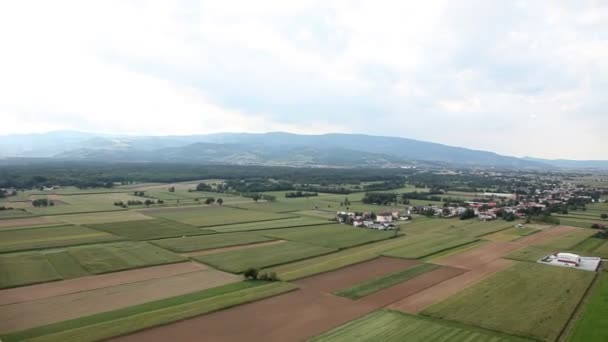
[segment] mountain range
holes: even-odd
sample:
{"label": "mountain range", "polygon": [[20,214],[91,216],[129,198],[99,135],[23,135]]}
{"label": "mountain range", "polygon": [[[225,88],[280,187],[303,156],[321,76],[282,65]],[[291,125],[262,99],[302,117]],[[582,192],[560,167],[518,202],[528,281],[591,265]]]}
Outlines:
{"label": "mountain range", "polygon": [[254,165],[273,165],[339,167],[395,167],[422,164],[520,168],[608,168],[608,161],[548,160],[528,157],[517,158],[486,151],[476,150],[404,138],[353,134],[302,135],[282,132],[260,133],[223,133],[203,135],[175,136],[129,136],[97,134],[71,131],[57,131],[48,133],[36,134],[0,136],[0,158],[14,157],[29,158],[50,158],[58,160],[102,161],[113,162],[179,162]]}

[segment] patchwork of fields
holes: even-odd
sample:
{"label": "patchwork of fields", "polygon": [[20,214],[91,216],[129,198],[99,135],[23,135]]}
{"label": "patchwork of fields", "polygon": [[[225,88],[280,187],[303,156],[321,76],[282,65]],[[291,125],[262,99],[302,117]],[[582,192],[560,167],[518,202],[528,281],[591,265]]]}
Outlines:
{"label": "patchwork of fields", "polygon": [[[248,337],[272,342],[308,339],[312,341],[401,341],[405,340],[462,341],[554,341],[559,338],[569,341],[601,341],[608,333],[600,327],[606,314],[606,270],[597,273],[537,264],[536,259],[561,250],[608,258],[608,240],[596,235],[598,230],[537,225],[515,228],[515,222],[427,218],[414,215],[413,220],[396,222],[400,230],[386,231],[352,227],[330,221],[337,211],[381,211],[404,209],[403,205],[387,207],[361,203],[363,192],[346,195],[322,193],[306,198],[285,198],[285,191],[268,192],[278,199],[274,202],[258,201],[237,195],[192,191],[198,182],[174,183],[174,191],[166,184],[132,184],[111,189],[62,189],[48,193],[35,191],[20,193],[15,206],[26,210],[0,210],[0,338],[4,341],[50,341],[115,339],[119,341],[198,341],[201,336],[220,341],[240,341]],[[590,204],[586,209],[559,216],[563,225],[588,228],[608,207]],[[253,267],[263,274],[276,273],[280,281],[243,280],[243,273]],[[116,207],[112,202],[150,199],[165,201],[149,206]],[[57,202],[54,206],[33,208],[28,200],[45,197]],[[475,194],[452,192],[444,196],[471,201]],[[223,204],[202,205],[206,197],[223,198]],[[406,186],[395,193],[428,190]],[[412,204],[428,204],[427,200],[412,200]],[[134,191],[146,192],[135,197]]]}

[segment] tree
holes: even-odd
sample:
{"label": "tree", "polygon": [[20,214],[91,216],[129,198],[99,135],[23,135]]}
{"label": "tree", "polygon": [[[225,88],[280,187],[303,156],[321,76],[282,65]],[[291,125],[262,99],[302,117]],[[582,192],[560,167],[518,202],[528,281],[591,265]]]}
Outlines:
{"label": "tree", "polygon": [[604,213],[599,216],[603,219],[607,219],[608,218],[608,214]]}
{"label": "tree", "polygon": [[257,268],[249,267],[251,268],[246,269],[244,273],[243,274],[246,279],[250,279],[254,280],[257,279],[259,271]]}
{"label": "tree", "polygon": [[468,208],[460,215],[460,219],[462,220],[471,219],[469,218],[473,218],[477,215],[475,215],[475,211],[472,209]]}
{"label": "tree", "polygon": [[216,201],[217,204],[221,206],[223,204],[223,200],[222,198],[218,198]]}
{"label": "tree", "polygon": [[261,196],[258,194],[254,194],[250,197],[252,198],[254,202],[258,202],[259,199],[261,199]]}
{"label": "tree", "polygon": [[209,185],[205,183],[199,183],[196,188],[196,191],[212,191],[212,187]]}
{"label": "tree", "polygon": [[168,188],[168,191],[171,192],[175,192],[175,188],[176,187],[172,186]]}
{"label": "tree", "polygon": [[207,204],[208,205],[214,203],[215,201],[216,200],[212,197],[208,197],[207,199],[206,197],[205,204]]}
{"label": "tree", "polygon": [[145,205],[148,206],[152,204],[154,204],[154,202],[152,200],[148,199],[147,198],[144,202]]}

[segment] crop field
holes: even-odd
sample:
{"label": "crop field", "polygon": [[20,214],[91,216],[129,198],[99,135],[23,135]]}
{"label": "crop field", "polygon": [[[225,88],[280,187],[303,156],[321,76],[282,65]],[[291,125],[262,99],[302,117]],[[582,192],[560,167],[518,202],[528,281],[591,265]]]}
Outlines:
{"label": "crop field", "polygon": [[543,247],[547,247],[559,250],[560,249],[572,249],[573,247],[597,233],[597,231],[590,229],[578,229],[573,231],[559,236],[551,239],[548,241],[538,244],[538,246]]}
{"label": "crop field", "polygon": [[111,203],[102,205],[88,204],[64,204],[45,207],[30,207],[26,209],[29,212],[38,215],[56,215],[71,214],[82,213],[97,212],[116,211],[127,210],[117,206],[115,206]]}
{"label": "crop field", "polygon": [[419,237],[414,243],[410,244],[383,252],[382,255],[410,259],[416,259],[425,257],[460,246],[469,244],[478,240],[474,238],[464,236],[464,237],[446,235],[446,236],[433,235]]}
{"label": "crop field", "polygon": [[237,209],[224,206],[198,206],[194,207],[174,208],[166,208],[146,210],[142,212],[147,215],[171,220],[199,227],[210,227],[230,224],[261,221],[267,221],[292,217],[292,215],[255,211],[251,210]]}
{"label": "crop field", "polygon": [[354,300],[376,292],[413,278],[419,275],[439,268],[440,266],[432,264],[419,264],[410,267],[403,270],[399,271],[352,286],[352,287],[334,292],[335,294],[349,298]]}
{"label": "crop field", "polygon": [[52,216],[48,218],[54,222],[63,223],[67,223],[77,225],[91,225],[103,223],[121,222],[130,221],[150,220],[155,218],[144,215],[138,211],[128,210],[123,211],[103,212],[97,213],[75,214]]}
{"label": "crop field", "polygon": [[232,273],[240,273],[251,267],[263,268],[308,258],[324,254],[333,253],[335,249],[294,242],[283,243],[248,249],[216,253],[194,257],[194,259],[201,262]]}
{"label": "crop field", "polygon": [[379,310],[357,319],[310,340],[310,342],[353,341],[366,341],[370,342],[379,341],[390,342],[413,341],[443,341],[447,342],[482,341],[504,342],[513,341],[530,341],[530,340],[473,327],[421,316],[416,316],[389,310]]}
{"label": "crop field", "polygon": [[232,207],[266,212],[281,213],[289,213],[294,211],[319,209],[332,211],[335,216],[335,211],[339,211],[339,203],[329,202],[325,202],[314,197],[309,198],[311,199],[300,198],[279,200],[275,202],[242,203],[229,205]]}
{"label": "crop field", "polygon": [[8,252],[66,246],[100,242],[121,240],[121,238],[117,236],[85,227],[67,225],[69,226],[61,226],[21,229],[4,230],[0,231],[0,252]]}
{"label": "crop field", "polygon": [[0,255],[0,289],[58,280],[62,279],[61,277],[42,253],[35,252],[33,253],[26,253],[6,254]]}
{"label": "crop field", "polygon": [[2,341],[19,341],[33,339],[44,341],[96,341],[122,335],[155,326],[164,324],[242,304],[294,290],[296,286],[284,282],[270,283],[256,281],[254,282],[241,282],[213,288],[116,310],[75,319],[3,335]]}
{"label": "crop field", "polygon": [[58,200],[67,204],[72,205],[81,205],[98,206],[113,205],[113,203],[119,201],[126,202],[130,200],[138,200],[143,202],[146,198],[135,196],[131,193],[99,193],[97,194],[84,194],[62,195],[57,196]]}
{"label": "crop field", "polygon": [[539,232],[541,230],[531,227],[519,228],[513,227],[507,229],[496,232],[488,235],[484,235],[483,238],[488,240],[495,241],[510,241],[518,239],[525,236]]}
{"label": "crop field", "polygon": [[296,218],[291,218],[257,222],[235,224],[218,226],[206,228],[214,231],[222,233],[249,231],[253,231],[269,229],[283,228],[298,227],[327,224],[329,220],[310,217],[294,217]]}
{"label": "crop field", "polygon": [[605,323],[608,312],[608,272],[601,271],[596,282],[593,286],[590,294],[584,302],[581,314],[570,333],[567,340],[573,342],[601,342],[605,341],[608,334],[608,327]]}
{"label": "crop field", "polygon": [[179,222],[160,219],[155,219],[151,220],[131,221],[100,224],[89,226],[95,229],[133,240],[148,240],[172,237],[181,236],[195,235],[212,234],[212,231],[201,229],[185,224]]}
{"label": "crop field", "polygon": [[12,210],[0,210],[0,219],[28,217],[33,215],[23,210],[14,209]]}
{"label": "crop field", "polygon": [[585,292],[595,277],[594,273],[559,267],[550,267],[534,263],[518,263],[447,299],[424,310],[423,314],[437,318],[449,320],[493,330],[502,331],[519,336],[523,336],[545,341],[554,341],[568,321]]}
{"label": "crop field", "polygon": [[249,244],[274,240],[275,239],[260,235],[246,232],[244,233],[239,232],[235,233],[230,233],[195,236],[172,238],[151,241],[151,243],[163,248],[179,253],[206,250],[230,246]]}
{"label": "crop field", "polygon": [[291,241],[302,242],[325,247],[336,248],[345,248],[394,237],[396,233],[389,231],[381,231],[362,228],[356,228],[349,225],[330,224],[324,225],[291,228],[267,230],[257,232],[260,234],[271,237]]}
{"label": "crop field", "polygon": [[144,242],[121,242],[119,243],[105,244],[86,246],[68,248],[68,253],[77,260],[80,265],[90,273],[97,274],[137,268],[179,262],[186,260],[184,258],[165,250]]}

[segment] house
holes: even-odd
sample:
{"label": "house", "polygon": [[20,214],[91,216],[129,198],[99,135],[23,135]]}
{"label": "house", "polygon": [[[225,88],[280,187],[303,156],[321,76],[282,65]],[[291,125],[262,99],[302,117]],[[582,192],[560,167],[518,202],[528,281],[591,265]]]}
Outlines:
{"label": "house", "polygon": [[563,253],[559,252],[561,253],[557,253],[557,261],[561,263],[574,266],[578,266],[580,264],[580,260],[581,260],[579,255],[570,253]]}
{"label": "house", "polygon": [[393,214],[390,212],[383,212],[385,213],[380,213],[376,215],[376,221],[377,221],[381,223],[386,222],[392,222],[393,218]]}
{"label": "house", "polygon": [[355,227],[359,227],[364,226],[364,224],[363,220],[359,220],[361,219],[357,220],[354,220],[353,222],[353,226]]}

